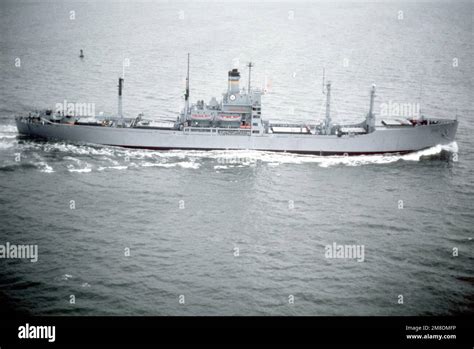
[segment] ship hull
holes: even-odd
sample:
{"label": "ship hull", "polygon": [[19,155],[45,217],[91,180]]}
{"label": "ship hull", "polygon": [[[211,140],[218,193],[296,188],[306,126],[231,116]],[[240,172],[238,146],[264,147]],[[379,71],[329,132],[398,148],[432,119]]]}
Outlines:
{"label": "ship hull", "polygon": [[124,128],[93,126],[47,123],[29,123],[16,119],[19,134],[47,139],[133,148],[163,150],[177,149],[196,150],[254,150],[323,155],[352,155],[398,153],[408,153],[424,149],[441,144],[450,144],[454,139],[458,124],[457,120],[440,120],[437,124],[421,125],[414,127],[377,127],[375,131],[368,134],[338,136],[334,135],[261,134],[257,135],[222,135],[217,132],[205,132],[132,128]]}

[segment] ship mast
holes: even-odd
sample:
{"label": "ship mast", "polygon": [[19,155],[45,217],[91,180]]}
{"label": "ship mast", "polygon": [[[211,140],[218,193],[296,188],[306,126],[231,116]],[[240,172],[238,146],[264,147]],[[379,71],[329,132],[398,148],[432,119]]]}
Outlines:
{"label": "ship mast", "polygon": [[373,84],[371,90],[370,96],[370,100],[369,113],[368,113],[366,122],[367,128],[367,132],[372,132],[375,127],[375,116],[373,112],[374,103],[375,95],[375,84]]}
{"label": "ship mast", "polygon": [[123,127],[123,121],[122,102],[122,95],[123,83],[124,79],[121,77],[119,78],[118,91],[118,117],[120,118],[120,122],[119,124]]}
{"label": "ship mast", "polygon": [[325,133],[326,135],[330,134],[331,126],[330,107],[330,97],[331,87],[331,83],[329,80],[326,86],[326,88],[327,93],[326,94],[326,112],[324,125]]}
{"label": "ship mast", "polygon": [[251,83],[251,68],[253,67],[253,63],[251,62],[249,62],[247,66],[248,66],[249,70],[248,86],[248,92],[250,95]]}
{"label": "ship mast", "polygon": [[189,109],[189,97],[190,93],[189,84],[189,80],[190,62],[190,55],[188,52],[187,59],[187,70],[186,83],[185,102],[185,118],[187,117]]}

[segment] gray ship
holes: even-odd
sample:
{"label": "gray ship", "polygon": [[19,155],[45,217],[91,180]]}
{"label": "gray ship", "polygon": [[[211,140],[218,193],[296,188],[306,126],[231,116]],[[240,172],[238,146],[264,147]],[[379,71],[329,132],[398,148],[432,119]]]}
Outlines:
{"label": "gray ship", "polygon": [[322,155],[353,155],[395,153],[402,154],[453,142],[459,121],[451,119],[435,119],[422,117],[415,119],[382,120],[376,123],[374,111],[375,85],[371,88],[369,110],[364,120],[356,124],[337,124],[332,121],[330,111],[331,83],[323,84],[326,96],[326,111],[324,120],[318,124],[271,123],[262,118],[261,98],[264,91],[252,87],[250,83],[252,64],[248,64],[248,88],[240,88],[240,73],[237,68],[228,72],[228,87],[221,100],[213,98],[207,104],[202,100],[190,105],[189,72],[189,54],[188,57],[185,100],[185,106],[175,121],[169,122],[145,119],[142,114],[134,118],[124,118],[122,111],[123,78],[119,78],[118,91],[118,112],[116,116],[108,117],[101,116],[87,117],[72,115],[65,112],[48,110],[15,117],[19,134],[46,139],[132,148],[163,150],[177,149],[196,150],[254,150]]}

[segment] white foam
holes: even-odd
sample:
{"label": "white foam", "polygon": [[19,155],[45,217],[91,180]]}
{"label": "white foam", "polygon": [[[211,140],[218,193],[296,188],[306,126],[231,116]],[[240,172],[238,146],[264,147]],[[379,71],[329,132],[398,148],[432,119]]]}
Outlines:
{"label": "white foam", "polygon": [[106,167],[100,167],[96,170],[101,171],[108,169],[117,170],[124,170],[128,168],[128,166],[110,166]]}
{"label": "white foam", "polygon": [[[224,151],[213,151],[198,155],[214,159],[220,162],[233,162],[228,159],[243,159],[241,165],[249,164],[254,166],[256,161],[261,161],[272,167],[278,166],[282,164],[298,164],[315,163],[324,168],[338,165],[349,166],[360,166],[370,164],[386,164],[395,162],[400,160],[407,161],[419,161],[423,157],[436,155],[444,151],[455,152],[459,151],[456,141],[446,145],[439,145],[420,151],[403,155],[390,154],[380,155],[342,156],[327,156],[303,155],[288,153],[283,153],[267,152],[248,150]],[[198,156],[195,152],[192,156]]]}
{"label": "white foam", "polygon": [[68,169],[69,172],[83,173],[87,173],[91,172],[91,168],[84,168],[82,169]]}
{"label": "white foam", "polygon": [[[111,157],[115,155],[113,150],[109,147],[103,146],[97,147],[97,148],[86,145],[81,145],[69,144],[61,142],[55,142],[53,143],[50,142],[40,145],[46,153],[47,152],[58,151],[63,152],[70,153],[78,155],[92,155],[97,156],[101,155]],[[30,144],[34,146],[39,144]]]}
{"label": "white foam", "polygon": [[[237,167],[255,166],[257,162],[264,163],[270,167],[275,167],[285,164],[302,164],[313,163],[324,168],[335,166],[361,166],[371,164],[386,164],[401,161],[420,161],[421,157],[436,155],[442,151],[457,152],[458,147],[456,142],[446,145],[440,145],[420,151],[403,155],[372,155],[350,156],[326,156],[306,155],[248,150],[183,151],[181,150],[157,151],[138,149],[129,149],[103,146],[99,147],[69,144],[63,142],[55,143],[41,143],[31,142],[23,145],[48,152],[57,151],[68,153],[63,159],[74,162],[77,168],[67,166],[70,172],[91,172],[91,166],[86,165],[84,169],[84,162],[71,155],[81,155],[90,156],[100,160],[109,162],[113,165],[109,167],[104,166],[100,167],[99,172],[107,168],[121,170],[131,166],[128,160],[138,162],[132,166],[173,168],[177,166],[188,169],[198,169],[203,160],[207,159],[216,161],[215,170]],[[15,143],[0,142],[0,150],[12,147]],[[123,164],[123,158],[127,158],[127,165]],[[13,126],[8,126],[12,131],[17,129]]]}
{"label": "white foam", "polygon": [[175,165],[177,164],[169,163],[158,163],[146,162],[141,164],[142,167],[163,167],[168,168],[177,166]]}
{"label": "white foam", "polygon": [[167,163],[159,163],[155,165],[159,167],[169,168],[176,167],[177,164]]}
{"label": "white foam", "polygon": [[43,161],[36,164],[37,166],[41,167],[40,172],[47,173],[51,173],[55,172],[52,167],[47,164],[47,163]]}
{"label": "white foam", "polygon": [[18,131],[16,126],[12,125],[0,125],[0,133],[13,133],[18,134]]}
{"label": "white foam", "polygon": [[13,147],[14,143],[6,142],[0,142],[0,149],[7,149]]}
{"label": "white foam", "polygon": [[73,162],[80,163],[81,161],[81,160],[70,156],[66,156],[62,159],[66,160],[75,161]]}
{"label": "white foam", "polygon": [[191,162],[181,162],[177,163],[177,165],[183,168],[190,169],[197,169],[201,166],[200,165],[199,163]]}
{"label": "white foam", "polygon": [[198,169],[200,166],[200,164],[195,162],[187,162],[167,163],[158,163],[146,162],[141,164],[142,167],[159,167],[170,168],[178,166],[188,169]]}
{"label": "white foam", "polygon": [[69,274],[65,274],[61,276],[62,281],[63,280],[67,280],[73,277],[73,276]]}
{"label": "white foam", "polygon": [[70,165],[67,166],[69,172],[82,173],[88,173],[92,171],[91,166],[87,164],[85,168],[74,168],[74,166]]}
{"label": "white foam", "polygon": [[112,159],[109,159],[111,163],[115,166],[119,166],[121,164],[119,162]]}
{"label": "white foam", "polygon": [[173,167],[177,165],[184,168],[198,169],[200,165],[198,161],[202,159],[209,159],[216,160],[220,165],[213,166],[216,170],[234,167],[255,166],[258,161],[265,163],[270,167],[274,167],[284,164],[301,164],[314,163],[321,167],[325,168],[339,165],[346,166],[361,166],[371,164],[386,164],[401,161],[420,161],[421,157],[436,155],[442,151],[457,152],[458,148],[456,141],[446,145],[439,145],[420,151],[403,155],[390,154],[380,155],[340,156],[326,156],[304,155],[289,153],[281,153],[250,150],[227,150],[205,151],[180,151],[174,150],[165,152],[147,151],[137,152],[135,150],[128,155],[151,159],[162,158],[190,158],[195,160],[189,162],[153,163],[147,162],[140,165],[146,167],[152,166],[165,167]]}

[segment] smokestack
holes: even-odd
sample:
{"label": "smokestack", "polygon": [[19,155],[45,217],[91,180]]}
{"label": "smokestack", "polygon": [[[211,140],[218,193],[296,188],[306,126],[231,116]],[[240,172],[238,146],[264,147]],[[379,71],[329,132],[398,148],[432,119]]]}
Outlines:
{"label": "smokestack", "polygon": [[240,75],[239,70],[235,68],[228,72],[228,93],[231,94],[238,94],[240,91],[239,81],[240,79]]}

